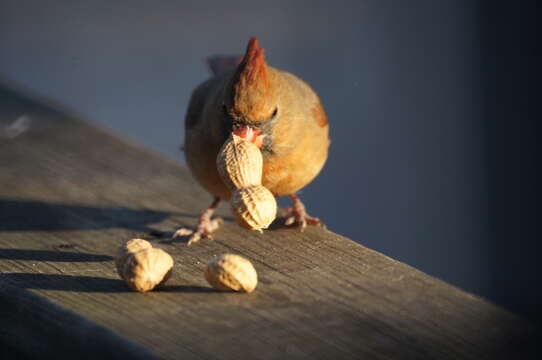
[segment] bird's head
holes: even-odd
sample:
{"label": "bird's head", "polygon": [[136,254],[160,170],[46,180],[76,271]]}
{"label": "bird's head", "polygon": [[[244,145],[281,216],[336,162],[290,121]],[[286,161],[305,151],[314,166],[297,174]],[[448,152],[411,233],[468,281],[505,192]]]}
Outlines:
{"label": "bird's head", "polygon": [[260,48],[257,38],[253,37],[249,41],[245,55],[227,87],[223,110],[230,126],[230,131],[253,142],[261,148],[270,148],[271,136],[271,131],[279,115],[280,110],[278,102],[279,98],[278,80],[274,70],[266,64],[264,56],[264,49]]}

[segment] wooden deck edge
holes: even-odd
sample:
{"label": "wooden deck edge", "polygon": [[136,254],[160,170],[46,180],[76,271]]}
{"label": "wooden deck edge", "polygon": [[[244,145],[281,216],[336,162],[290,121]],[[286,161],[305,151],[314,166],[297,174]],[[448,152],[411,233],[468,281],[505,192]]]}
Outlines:
{"label": "wooden deck edge", "polygon": [[38,359],[50,358],[59,359],[66,358],[119,359],[152,359],[158,358],[145,348],[134,344],[101,326],[95,324],[72,312],[58,306],[40,296],[18,287],[2,281],[0,287],[0,359]]}

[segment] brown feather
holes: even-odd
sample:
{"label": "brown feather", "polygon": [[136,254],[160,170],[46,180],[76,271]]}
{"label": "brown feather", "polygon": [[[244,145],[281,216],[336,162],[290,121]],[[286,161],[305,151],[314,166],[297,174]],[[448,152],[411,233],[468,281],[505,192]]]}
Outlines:
{"label": "brown feather", "polygon": [[312,108],[311,112],[313,117],[315,121],[320,127],[324,127],[328,124],[328,120],[323,108],[323,107],[320,102],[317,105]]}

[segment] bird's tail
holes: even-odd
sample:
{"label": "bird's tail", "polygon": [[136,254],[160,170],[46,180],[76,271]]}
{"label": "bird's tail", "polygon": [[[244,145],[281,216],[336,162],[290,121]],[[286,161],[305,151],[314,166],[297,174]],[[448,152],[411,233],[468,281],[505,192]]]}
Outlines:
{"label": "bird's tail", "polygon": [[238,56],[216,55],[218,56],[207,57],[207,63],[213,75],[216,75],[230,70],[236,68],[240,64],[243,59],[243,56]]}

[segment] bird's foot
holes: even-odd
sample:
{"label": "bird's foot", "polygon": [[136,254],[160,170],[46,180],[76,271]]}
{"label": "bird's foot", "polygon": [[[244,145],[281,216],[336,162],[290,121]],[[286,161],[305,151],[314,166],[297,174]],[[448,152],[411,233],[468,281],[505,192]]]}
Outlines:
{"label": "bird's foot", "polygon": [[199,219],[197,227],[195,229],[187,228],[180,228],[173,234],[172,238],[175,239],[179,237],[184,237],[189,236],[188,241],[188,245],[195,243],[203,239],[212,239],[212,233],[218,229],[223,222],[223,219],[219,217],[213,219],[211,218],[220,200],[219,198],[215,198],[211,206],[203,212]]}
{"label": "bird's foot", "polygon": [[204,220],[200,220],[196,228],[194,229],[184,227],[179,229],[173,234],[173,238],[175,239],[179,237],[189,236],[188,241],[188,245],[198,242],[203,239],[212,239],[212,233],[219,228],[220,224],[223,224],[223,219],[218,217],[218,218]]}
{"label": "bird's foot", "polygon": [[298,226],[302,232],[306,228],[307,224],[312,225],[324,226],[324,223],[320,219],[313,217],[308,214],[304,205],[296,194],[290,195],[294,205],[286,210],[285,221],[285,225],[288,226],[294,224]]}

